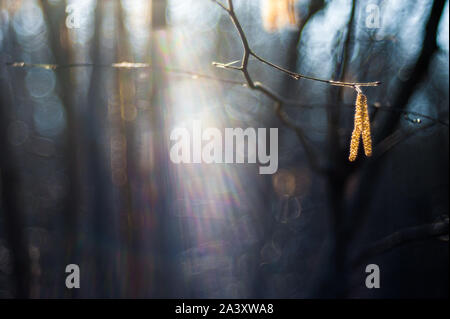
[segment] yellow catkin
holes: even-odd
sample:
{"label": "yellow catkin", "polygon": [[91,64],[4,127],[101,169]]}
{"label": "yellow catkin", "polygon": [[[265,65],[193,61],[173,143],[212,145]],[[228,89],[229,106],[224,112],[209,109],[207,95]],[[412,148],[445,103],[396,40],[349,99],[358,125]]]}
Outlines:
{"label": "yellow catkin", "polygon": [[355,109],[355,113],[354,128],[352,135],[350,147],[350,154],[349,159],[352,163],[356,160],[358,153],[361,136],[363,141],[365,155],[369,157],[372,156],[372,142],[370,121],[368,109],[367,97],[363,93],[358,93]]}
{"label": "yellow catkin", "polygon": [[363,119],[362,136],[365,153],[365,155],[369,157],[372,156],[372,143],[371,130],[367,99],[364,95],[363,112]]}
{"label": "yellow catkin", "polygon": [[355,129],[352,134],[352,137],[350,147],[350,154],[349,159],[352,163],[353,162],[356,160],[358,154],[359,146],[360,134],[361,134],[359,130]]}

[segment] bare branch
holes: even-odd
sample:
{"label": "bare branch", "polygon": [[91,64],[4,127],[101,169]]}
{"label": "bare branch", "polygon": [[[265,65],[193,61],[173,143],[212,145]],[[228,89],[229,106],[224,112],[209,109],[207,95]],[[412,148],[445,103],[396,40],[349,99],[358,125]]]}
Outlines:
{"label": "bare branch", "polygon": [[[124,62],[109,64],[81,63],[76,63],[64,65],[50,64],[35,64],[20,62],[9,62],[4,65],[15,68],[39,68],[51,70],[56,70],[82,67],[93,68],[107,68],[130,69],[158,69],[164,72],[188,76],[194,79],[201,79],[217,81],[227,84],[248,87],[246,82],[223,78],[191,71],[167,67],[160,67],[145,63],[140,63]],[[414,116],[428,120],[446,127],[450,124],[438,118],[435,118],[421,113],[393,107],[387,106],[372,105],[372,107],[384,112],[394,112]],[[314,106],[301,103],[297,100],[291,100],[278,96],[285,106],[299,107],[304,108],[312,108]],[[224,65],[222,68],[242,71],[240,67],[236,67],[230,68],[231,65],[240,62],[239,60]],[[354,108],[354,104],[350,105],[346,105],[345,107]],[[213,62],[213,65],[220,63]],[[222,66],[216,65],[220,68]]]}
{"label": "bare branch", "polygon": [[302,78],[303,76],[284,69],[272,63],[265,60],[253,53],[250,47],[248,40],[240,22],[235,13],[232,0],[228,0],[228,4],[229,8],[226,8],[215,0],[212,2],[219,4],[228,14],[240,36],[244,50],[241,66],[237,67],[232,65],[238,62],[233,62],[225,64],[214,62],[213,65],[222,68],[236,70],[242,72],[249,88],[260,92],[275,102],[275,108],[278,118],[288,127],[294,130],[296,133],[305,150],[310,167],[314,170],[321,171],[321,168],[319,167],[316,154],[309,143],[301,127],[292,122],[283,110],[283,105],[287,101],[262,83],[254,81],[248,70],[249,59],[252,56],[264,63],[278,70],[287,74],[296,79]]}
{"label": "bare branch", "polygon": [[232,65],[235,64],[238,62],[240,62],[240,60],[236,60],[238,61],[231,62],[226,64],[217,62],[213,62],[212,65],[217,67],[219,68],[230,69],[235,70],[242,71],[242,67],[237,67]]}
{"label": "bare branch", "polygon": [[380,158],[397,145],[401,143],[407,139],[421,131],[425,130],[435,125],[436,124],[432,122],[417,129],[413,128],[405,131],[401,129],[398,129],[384,140],[379,143],[375,151],[375,155],[373,159],[375,160]]}
{"label": "bare branch", "polygon": [[211,0],[218,5],[223,9],[228,12],[229,10],[226,6],[219,1],[217,0]]}
{"label": "bare branch", "polygon": [[261,62],[284,73],[297,80],[302,79],[325,83],[334,86],[347,87],[355,89],[358,87],[374,87],[378,86],[382,83],[378,81],[376,82],[367,82],[363,83],[355,82],[345,82],[330,80],[326,80],[309,76],[304,75],[294,72],[285,69],[266,60],[257,55],[251,50],[251,55]]}
{"label": "bare branch", "polygon": [[391,250],[395,248],[406,244],[410,242],[443,236],[448,235],[449,233],[449,220],[448,216],[444,216],[434,223],[407,228],[396,232],[379,240],[359,253],[353,263],[356,266],[364,262],[368,259]]}
{"label": "bare branch", "polygon": [[19,68],[42,68],[44,69],[55,70],[81,67],[92,68],[104,68],[127,69],[156,69],[160,70],[164,72],[183,75],[189,76],[194,79],[205,79],[217,81],[229,84],[241,86],[245,84],[243,81],[238,81],[229,79],[225,79],[216,77],[209,75],[190,71],[167,67],[160,67],[145,63],[140,63],[124,62],[109,64],[81,63],[76,63],[63,65],[51,64],[33,64],[21,62],[10,62],[5,64],[10,67]]}
{"label": "bare branch", "polygon": [[[235,26],[240,36],[244,49],[244,57],[242,61],[241,70],[250,83],[249,79],[247,69],[250,56],[252,56],[262,63],[267,65],[281,72],[286,74],[296,80],[303,79],[324,83],[334,86],[347,87],[351,88],[356,89],[356,87],[373,87],[378,86],[382,83],[378,81],[374,82],[361,83],[355,82],[346,82],[322,79],[308,76],[288,70],[271,62],[270,62],[256,54],[251,48],[246,35],[234,10],[233,0],[228,0],[229,9],[222,4],[216,0],[211,0],[215,3],[222,7],[228,14]],[[222,67],[225,65],[223,64],[216,63],[216,66]],[[232,69],[239,70],[238,68],[234,68]]]}

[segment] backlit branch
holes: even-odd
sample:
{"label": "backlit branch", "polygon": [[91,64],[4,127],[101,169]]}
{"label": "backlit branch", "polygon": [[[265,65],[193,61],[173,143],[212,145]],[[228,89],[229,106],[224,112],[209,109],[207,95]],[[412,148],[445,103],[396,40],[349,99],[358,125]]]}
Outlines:
{"label": "backlit branch", "polygon": [[[248,87],[247,83],[240,81],[218,77],[206,74],[185,70],[167,67],[160,67],[145,63],[138,63],[126,62],[107,64],[83,63],[74,63],[65,65],[49,64],[36,64],[20,62],[9,62],[4,65],[15,68],[40,68],[50,70],[59,70],[73,68],[102,68],[125,69],[137,70],[142,69],[156,69],[171,74],[187,76],[193,79],[202,79],[215,81],[231,85],[243,86]],[[448,128],[450,124],[443,120],[421,113],[393,107],[391,106],[386,106],[372,105],[371,107],[384,112],[393,112],[418,117],[414,121],[415,124],[421,124],[423,118],[437,124],[439,124]],[[292,107],[313,108],[314,106],[301,103],[296,100],[286,99],[279,96],[277,97],[282,100],[284,105]],[[218,64],[217,67],[228,69],[234,64],[240,62],[240,60],[229,63],[222,66]],[[346,105],[346,107],[354,108],[354,105]]]}
{"label": "backlit branch", "polygon": [[[295,131],[304,148],[308,162],[311,168],[317,171],[321,171],[320,167],[319,167],[315,150],[313,149],[305,135],[302,128],[295,124],[287,115],[283,110],[283,107],[286,102],[286,100],[268,87],[261,83],[253,80],[253,79],[248,70],[248,66],[251,55],[263,63],[288,75],[295,79],[308,78],[304,76],[287,70],[263,59],[255,54],[251,49],[248,40],[240,22],[235,13],[233,2],[232,0],[228,0],[228,7],[216,0],[211,0],[227,12],[235,27],[240,37],[244,50],[244,51],[240,66],[234,66],[238,61],[224,64],[224,63],[213,62],[213,66],[242,72],[249,88],[260,92],[275,102],[275,110],[277,115],[281,122]],[[323,82],[326,80],[321,80],[319,81]],[[352,84],[353,88],[356,84]]]}
{"label": "backlit branch", "polygon": [[248,79],[248,65],[250,57],[252,56],[259,61],[281,72],[286,74],[295,80],[304,79],[328,84],[333,86],[348,87],[352,88],[356,90],[359,87],[373,87],[378,86],[382,83],[378,81],[374,82],[346,82],[322,79],[309,76],[288,70],[265,59],[256,54],[251,48],[246,35],[234,10],[233,0],[228,0],[228,8],[222,3],[216,0],[211,0],[215,3],[219,5],[222,9],[226,11],[234,24],[240,36],[244,49],[244,56],[240,67],[230,66],[236,62],[229,64],[224,64],[213,61],[213,65],[220,67],[242,71],[250,83],[252,78]]}
{"label": "backlit branch", "polygon": [[449,221],[448,216],[443,216],[433,223],[403,229],[379,240],[363,250],[358,254],[353,262],[354,267],[355,266],[359,265],[381,254],[401,246],[416,241],[418,241],[449,235]]}

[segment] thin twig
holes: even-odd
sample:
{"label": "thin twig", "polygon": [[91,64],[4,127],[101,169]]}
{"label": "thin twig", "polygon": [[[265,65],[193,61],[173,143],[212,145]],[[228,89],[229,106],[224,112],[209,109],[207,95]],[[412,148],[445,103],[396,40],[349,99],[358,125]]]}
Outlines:
{"label": "thin twig", "polygon": [[[138,63],[126,62],[107,64],[83,63],[74,63],[65,65],[47,64],[34,64],[22,62],[8,62],[4,65],[15,68],[39,68],[51,70],[57,70],[80,67],[95,68],[135,69],[157,69],[169,73],[183,75],[191,77],[193,79],[201,79],[217,81],[227,84],[248,87],[246,82],[222,78],[196,72],[167,67],[162,68],[145,63]],[[443,126],[450,127],[449,123],[437,118],[421,113],[393,107],[389,106],[370,105],[374,108],[384,112],[395,112],[407,115],[410,115],[429,120]],[[296,100],[287,99],[280,96],[280,100],[282,100],[284,105],[293,107],[314,108],[318,106],[307,105]],[[229,68],[229,64],[234,64],[240,62],[240,60],[225,65],[225,68]],[[345,107],[354,108],[354,104],[350,105],[346,105]]]}
{"label": "thin twig", "polygon": [[[353,268],[357,268],[367,263],[370,263],[372,258],[376,258],[383,254],[393,250],[394,249],[414,242],[418,242],[432,239],[436,239],[440,237],[448,236],[449,232],[448,216],[443,216],[438,220],[434,222],[434,223],[411,227],[400,230],[377,241],[371,245],[359,251],[351,261],[349,266]],[[359,285],[355,284],[348,288],[346,293],[349,293]]]}
{"label": "thin twig", "polygon": [[397,145],[420,132],[432,127],[436,124],[432,122],[417,129],[414,128],[406,130],[399,129],[393,133],[384,140],[379,143],[374,153],[374,156],[372,160],[377,160],[383,156]]}
{"label": "thin twig", "polygon": [[419,226],[410,227],[396,232],[383,238],[361,251],[353,262],[354,267],[355,266],[359,265],[369,259],[391,250],[395,248],[406,244],[415,241],[444,236],[449,234],[449,221],[448,216],[444,216],[439,220],[430,224],[427,224]]}
{"label": "thin twig", "polygon": [[[250,56],[252,56],[262,63],[267,65],[279,71],[288,75],[296,80],[303,79],[324,83],[335,86],[355,88],[358,87],[373,87],[378,86],[382,83],[378,81],[374,82],[346,82],[331,80],[322,79],[297,73],[286,69],[271,62],[270,62],[256,54],[251,48],[245,33],[234,11],[233,0],[228,0],[228,8],[217,0],[211,0],[227,12],[236,27],[242,41],[245,51],[241,67],[231,67],[233,69],[242,71],[247,79],[248,73],[247,68]],[[214,62],[214,65],[223,67],[225,64]]]}
{"label": "thin twig", "polygon": [[308,162],[311,168],[316,171],[322,171],[318,164],[316,153],[310,144],[304,133],[302,128],[292,122],[283,110],[286,100],[271,89],[260,82],[254,81],[248,70],[248,66],[251,55],[264,63],[289,75],[296,78],[300,78],[299,75],[284,69],[265,60],[254,54],[250,47],[248,40],[240,22],[234,10],[233,0],[228,0],[228,9],[225,5],[215,0],[211,0],[227,12],[235,27],[240,37],[244,50],[240,68],[232,65],[237,62],[225,63],[227,64],[213,62],[213,65],[223,68],[235,70],[242,72],[249,88],[260,92],[275,102],[275,110],[278,117],[286,126],[294,130],[303,146],[307,157]]}
{"label": "thin twig", "polygon": [[357,82],[344,82],[331,80],[327,80],[313,77],[304,75],[294,72],[287,70],[268,61],[255,54],[254,52],[251,52],[251,55],[261,62],[287,74],[296,80],[303,79],[319,82],[325,83],[329,84],[333,86],[348,87],[355,89],[358,87],[374,87],[378,86],[382,83],[378,81],[376,82],[365,82],[361,83]]}
{"label": "thin twig", "polygon": [[241,86],[245,84],[244,82],[240,81],[233,80],[220,78],[209,75],[199,73],[190,71],[182,70],[174,68],[166,67],[162,68],[145,63],[140,63],[124,62],[108,64],[80,63],[75,63],[63,65],[51,64],[34,64],[22,62],[9,62],[5,64],[10,67],[21,68],[41,68],[51,70],[56,70],[63,69],[80,67],[95,68],[104,68],[127,69],[157,69],[161,70],[165,72],[189,76],[195,79],[205,79],[217,81],[229,84],[237,85]]}

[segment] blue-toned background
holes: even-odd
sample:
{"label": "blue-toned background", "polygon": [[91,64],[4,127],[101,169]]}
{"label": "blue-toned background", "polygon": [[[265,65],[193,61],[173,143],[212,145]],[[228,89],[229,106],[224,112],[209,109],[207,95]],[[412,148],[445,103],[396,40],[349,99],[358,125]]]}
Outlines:
{"label": "blue-toned background", "polygon": [[[348,147],[353,126],[355,91],[313,81],[295,80],[251,58],[249,69],[255,81],[261,81],[289,101],[284,107],[287,116],[303,130],[316,155],[312,163],[294,131],[278,120],[271,100],[241,84],[246,83],[240,72],[215,68],[211,62],[229,62],[242,59],[243,47],[228,14],[211,0],[0,0],[0,298],[173,298],[448,297],[448,215],[449,5],[444,0],[297,0],[234,0],[235,10],[253,50],[263,58],[296,72],[320,78],[358,82],[382,81],[382,85],[363,89],[368,98],[374,138],[374,158],[348,164]],[[273,176],[259,175],[257,164],[175,165],[169,159],[171,129],[195,121],[211,127],[279,128],[279,171]],[[365,266],[374,263],[381,267],[382,288],[369,290],[365,285]],[[81,289],[65,289],[66,264],[79,264],[81,271]],[[369,4],[379,9],[379,26],[370,28],[371,11]],[[284,8],[289,4],[295,4],[294,16]]]}

